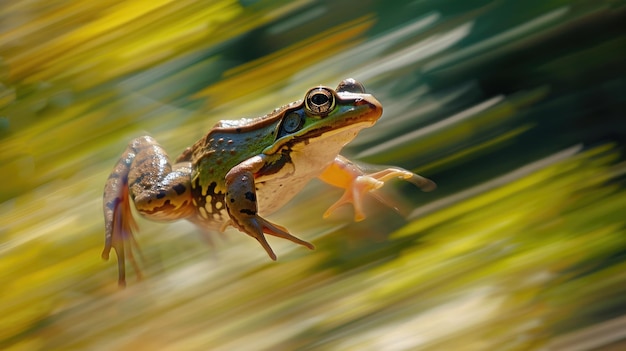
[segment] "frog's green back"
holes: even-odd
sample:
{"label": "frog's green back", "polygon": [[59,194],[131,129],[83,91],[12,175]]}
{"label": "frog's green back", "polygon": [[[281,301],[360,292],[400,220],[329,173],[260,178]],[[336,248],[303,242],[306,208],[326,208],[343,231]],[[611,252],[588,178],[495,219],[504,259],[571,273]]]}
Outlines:
{"label": "frog's green back", "polygon": [[223,181],[224,177],[228,171],[241,162],[260,153],[275,140],[275,136],[277,121],[275,122],[253,130],[241,131],[237,128],[229,128],[225,129],[219,128],[214,129],[205,137],[201,141],[205,144],[194,151],[192,161],[194,172],[202,174],[200,178],[200,184],[207,184],[218,179]]}

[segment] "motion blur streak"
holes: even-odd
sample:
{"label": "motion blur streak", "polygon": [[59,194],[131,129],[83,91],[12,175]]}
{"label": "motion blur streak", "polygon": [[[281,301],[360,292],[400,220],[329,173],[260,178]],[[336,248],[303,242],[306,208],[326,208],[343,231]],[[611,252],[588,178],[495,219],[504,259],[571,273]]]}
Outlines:
{"label": "motion blur streak", "polygon": [[[626,282],[626,157],[626,60],[624,28],[626,7],[623,1],[470,0],[466,1],[296,1],[212,0],[96,1],[0,1],[0,345],[1,350],[249,350],[625,350]],[[104,182],[129,139],[149,133],[174,157],[205,134],[218,120],[260,116],[301,97],[310,87],[321,84],[333,86],[348,76],[359,80],[383,104],[385,113],[375,127],[363,130],[343,154],[361,162],[406,167],[438,182],[437,190],[426,194],[403,182],[390,182],[376,195],[396,205],[396,211],[370,200],[365,221],[353,224],[349,206],[323,221],[321,216],[341,194],[315,181],[272,219],[317,246],[314,252],[269,239],[281,259],[271,263],[255,242],[234,230],[215,236],[210,246],[191,224],[139,222],[145,280],[129,276],[127,289],[117,289],[115,264],[99,259],[105,232],[100,205]]]}

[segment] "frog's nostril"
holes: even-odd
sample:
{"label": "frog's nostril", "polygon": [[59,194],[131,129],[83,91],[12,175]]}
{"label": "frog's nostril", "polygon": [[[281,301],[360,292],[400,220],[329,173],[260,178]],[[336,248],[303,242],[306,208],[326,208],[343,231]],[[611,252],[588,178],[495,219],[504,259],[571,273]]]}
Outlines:
{"label": "frog's nostril", "polygon": [[367,99],[363,99],[361,98],[354,101],[354,103],[355,106],[360,106],[367,105],[372,109],[381,109],[382,111],[382,107],[378,101],[374,99],[371,100]]}

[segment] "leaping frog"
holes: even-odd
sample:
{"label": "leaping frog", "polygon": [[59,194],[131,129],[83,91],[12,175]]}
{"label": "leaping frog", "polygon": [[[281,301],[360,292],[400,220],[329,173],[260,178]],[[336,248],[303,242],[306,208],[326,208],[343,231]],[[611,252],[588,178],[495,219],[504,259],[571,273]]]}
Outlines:
{"label": "leaping frog", "polygon": [[338,207],[347,203],[353,203],[356,222],[363,219],[362,197],[369,192],[382,187],[385,181],[394,178],[406,179],[427,192],[436,186],[432,181],[401,168],[388,168],[369,174],[339,154],[342,148],[357,136],[359,130],[373,126],[382,114],[382,107],[375,97],[366,93],[362,84],[353,79],[344,79],[335,90],[324,86],[315,87],[306,92],[304,99],[281,107],[262,117],[248,119],[219,121],[207,134],[186,150],[172,163],[164,149],[150,136],[139,137],[130,142],[106,182],[103,198],[103,208],[105,220],[105,244],[102,257],[107,260],[112,247],[116,252],[119,272],[118,283],[125,286],[125,258],[129,260],[140,277],[140,271],[133,255],[135,222],[131,214],[130,198],[139,213],[150,219],[162,221],[186,219],[207,230],[223,230],[230,225],[257,240],[273,261],[277,257],[266,240],[265,234],[283,238],[311,249],[315,248],[312,244],[294,236],[285,228],[266,219],[266,216],[281,208],[311,180],[316,177],[331,185],[344,189],[343,196],[326,211],[325,217]]}

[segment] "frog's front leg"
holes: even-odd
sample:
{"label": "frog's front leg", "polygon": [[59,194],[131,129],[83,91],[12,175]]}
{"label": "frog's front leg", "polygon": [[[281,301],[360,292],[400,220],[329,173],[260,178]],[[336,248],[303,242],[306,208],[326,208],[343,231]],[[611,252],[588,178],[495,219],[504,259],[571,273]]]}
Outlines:
{"label": "frog's front leg", "polygon": [[387,180],[398,178],[406,180],[416,185],[424,191],[431,191],[436,188],[436,184],[432,181],[428,179],[404,169],[398,168],[389,168],[369,174],[365,174],[363,170],[343,156],[338,155],[330,166],[326,168],[319,177],[321,180],[331,185],[345,189],[344,193],[340,199],[336,202],[324,213],[324,217],[328,217],[335,209],[347,203],[353,203],[355,214],[355,221],[360,221],[366,218],[362,207],[363,195],[377,189],[381,188]]}
{"label": "frog's front leg", "polygon": [[149,218],[159,220],[171,220],[189,217],[194,213],[191,198],[190,176],[191,170],[189,162],[178,163],[172,166],[164,149],[151,137],[145,136],[134,139],[130,142],[106,182],[103,198],[103,208],[105,220],[105,246],[101,256],[108,260],[111,248],[115,250],[118,260],[119,276],[118,283],[125,286],[125,261],[127,257],[140,277],[140,271],[133,256],[133,247],[138,248],[133,236],[133,230],[137,230],[130,207],[129,195],[133,201],[138,212]]}
{"label": "frog's front leg", "polygon": [[275,224],[268,221],[258,215],[258,209],[254,176],[259,171],[266,162],[262,156],[255,156],[245,161],[234,167],[227,174],[225,178],[225,182],[227,189],[225,200],[227,209],[230,219],[230,224],[250,236],[256,239],[266,251],[272,260],[276,260],[276,256],[266,239],[264,233],[289,240],[293,242],[304,246],[310,249],[314,249],[313,245],[290,234],[286,228]]}

